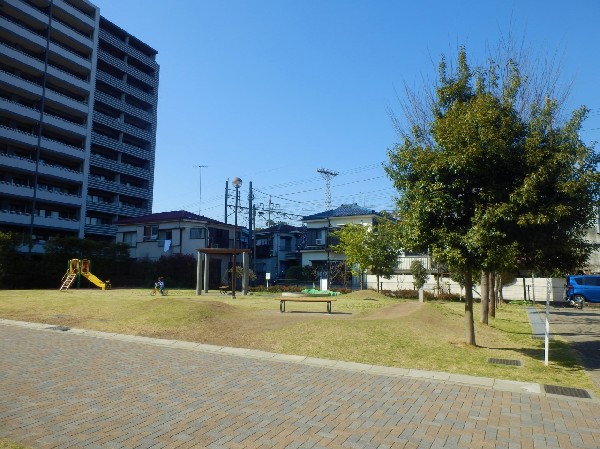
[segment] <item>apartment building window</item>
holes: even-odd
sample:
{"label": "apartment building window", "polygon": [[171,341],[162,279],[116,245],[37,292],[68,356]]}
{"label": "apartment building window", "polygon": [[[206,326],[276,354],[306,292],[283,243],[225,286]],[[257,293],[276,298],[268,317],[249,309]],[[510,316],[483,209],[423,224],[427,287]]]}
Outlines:
{"label": "apartment building window", "polygon": [[205,238],[206,230],[205,228],[196,227],[194,228],[190,228],[190,239],[203,239]]}
{"label": "apartment building window", "polygon": [[153,226],[144,226],[144,240],[158,240],[158,234],[159,230],[157,225]]}

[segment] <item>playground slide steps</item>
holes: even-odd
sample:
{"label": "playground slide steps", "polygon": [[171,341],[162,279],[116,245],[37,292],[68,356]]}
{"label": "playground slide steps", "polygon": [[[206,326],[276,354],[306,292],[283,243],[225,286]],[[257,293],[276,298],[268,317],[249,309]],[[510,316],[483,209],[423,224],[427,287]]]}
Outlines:
{"label": "playground slide steps", "polygon": [[67,273],[61,286],[60,289],[61,290],[65,289],[65,290],[69,288],[77,276],[77,274]]}

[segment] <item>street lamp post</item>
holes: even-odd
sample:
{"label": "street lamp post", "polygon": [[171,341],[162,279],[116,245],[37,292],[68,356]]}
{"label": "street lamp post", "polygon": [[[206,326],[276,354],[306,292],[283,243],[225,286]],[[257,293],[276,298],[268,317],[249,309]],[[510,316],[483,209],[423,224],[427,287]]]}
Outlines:
{"label": "street lamp post", "polygon": [[232,180],[232,184],[234,185],[235,189],[234,215],[234,237],[233,248],[234,250],[232,258],[232,298],[236,299],[236,262],[237,240],[237,217],[239,197],[239,189],[242,184],[242,180],[238,177],[234,177]]}

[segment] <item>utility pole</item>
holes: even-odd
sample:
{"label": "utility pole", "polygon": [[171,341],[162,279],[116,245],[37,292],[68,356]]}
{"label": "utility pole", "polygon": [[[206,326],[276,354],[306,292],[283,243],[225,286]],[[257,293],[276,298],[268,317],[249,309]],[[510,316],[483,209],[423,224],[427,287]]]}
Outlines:
{"label": "utility pole", "polygon": [[199,169],[199,209],[198,215],[202,215],[202,181],[201,174],[202,168],[205,168],[209,166],[203,165],[195,165],[194,167]]}
{"label": "utility pole", "polygon": [[227,221],[228,207],[228,179],[225,183],[225,199],[224,218],[224,223],[227,224],[228,220]]}
{"label": "utility pole", "polygon": [[326,182],[326,191],[325,196],[326,210],[331,210],[331,195],[330,182],[331,178],[336,176],[340,173],[334,171],[323,168],[319,168],[316,172],[320,173]]}
{"label": "utility pole", "polygon": [[[255,223],[253,219],[253,198],[254,198],[253,194],[252,181],[249,181],[249,189],[248,200],[249,208],[248,206],[249,226],[250,239],[248,247],[253,250],[253,243],[255,239]],[[254,251],[251,251],[251,260],[250,264],[253,268],[255,257]]]}

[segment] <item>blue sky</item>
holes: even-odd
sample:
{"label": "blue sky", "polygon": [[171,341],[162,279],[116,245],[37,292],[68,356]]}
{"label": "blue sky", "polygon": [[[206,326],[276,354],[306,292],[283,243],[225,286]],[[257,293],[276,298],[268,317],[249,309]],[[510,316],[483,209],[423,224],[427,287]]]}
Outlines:
{"label": "blue sky", "polygon": [[[340,173],[330,181],[332,206],[353,202],[379,211],[393,209],[395,192],[382,167],[387,152],[398,140],[388,115],[388,107],[401,114],[397,97],[402,97],[405,83],[417,89],[434,84],[440,55],[455,56],[459,45],[465,45],[472,66],[485,62],[487,48],[495,46],[501,38],[513,34],[537,56],[557,57],[564,84],[572,83],[569,110],[584,104],[592,110],[581,137],[587,142],[600,141],[600,79],[597,46],[600,41],[600,4],[597,0],[437,1],[404,2],[397,0],[175,0],[92,0],[100,9],[103,16],[155,48],[160,69],[158,124],[153,212],[185,209],[224,221],[225,182],[236,176],[242,178],[241,203],[246,206],[250,180],[254,186],[255,204],[272,205],[271,219],[293,222],[295,217],[325,211],[325,181],[316,169],[323,168]],[[248,220],[240,215],[240,224]]]}

